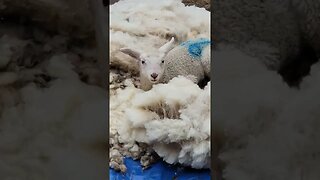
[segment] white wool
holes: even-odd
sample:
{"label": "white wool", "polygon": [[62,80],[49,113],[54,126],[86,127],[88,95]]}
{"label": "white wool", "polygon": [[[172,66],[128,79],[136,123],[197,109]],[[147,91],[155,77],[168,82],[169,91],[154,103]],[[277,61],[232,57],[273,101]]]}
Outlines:
{"label": "white wool", "polygon": [[167,0],[163,1],[149,0],[142,2],[138,0],[122,0],[110,6],[110,64],[124,70],[136,72],[138,67],[135,60],[118,51],[121,47],[127,47],[145,53],[153,52],[166,42],[166,38],[169,38],[175,36],[178,43],[193,38],[206,37],[210,37],[210,13],[203,8],[199,8],[194,6],[187,7],[179,0]]}
{"label": "white wool", "polygon": [[[132,96],[135,88],[127,88],[118,92],[117,96],[117,102],[122,102],[125,106],[111,106],[110,113],[111,129],[116,129],[120,136],[120,141],[129,142],[144,142],[153,145],[154,150],[169,163],[179,163],[197,168],[205,168],[209,167],[210,151],[210,91],[209,84],[203,91],[191,81],[184,77],[180,76],[171,80],[168,84],[157,84],[149,91],[145,92],[141,90],[135,91],[136,95]],[[122,100],[127,99],[126,103]],[[132,95],[130,96],[126,95],[125,93]],[[175,148],[177,146],[180,148]]]}
{"label": "white wool", "polygon": [[[244,157],[248,160],[256,163],[257,164],[248,164],[246,168],[243,172],[249,174],[248,170],[256,172],[255,178],[264,179],[258,175],[261,173],[272,179],[302,179],[317,179],[320,174],[318,170],[319,166],[319,158],[318,153],[320,149],[319,139],[320,134],[316,127],[320,125],[318,121],[319,113],[319,108],[320,102],[314,98],[319,91],[319,86],[317,86],[319,79],[319,64],[312,68],[311,75],[302,84],[301,88],[289,102],[285,106],[281,114],[277,117],[277,121],[270,130],[254,138],[243,152],[239,152],[239,155]],[[263,163],[264,165],[260,168],[256,167]],[[237,175],[231,172],[229,173],[235,177]],[[252,161],[252,157],[256,160]],[[252,153],[256,155],[253,157]]]}
{"label": "white wool", "polygon": [[[179,153],[179,152],[181,149],[180,145],[171,143],[173,144],[157,143],[159,144],[155,144],[153,148],[156,149],[157,149],[157,154],[161,157],[163,157],[163,160],[170,164],[174,164],[178,161]],[[185,158],[189,160],[189,162],[193,161],[187,157]]]}
{"label": "white wool", "polygon": [[[225,133],[230,138],[236,138],[246,141],[248,135],[253,135],[262,131],[270,125],[274,118],[271,118],[281,112],[281,106],[290,95],[291,93],[288,89],[287,85],[283,82],[281,77],[274,72],[270,71],[260,62],[254,58],[246,55],[240,51],[228,46],[220,46],[214,54],[215,64],[215,68],[213,81],[220,83],[215,88],[215,108],[212,109],[215,116],[215,121],[216,127]],[[269,91],[266,95],[262,96],[264,91]]]}
{"label": "white wool", "polygon": [[2,72],[4,73],[0,73],[0,86],[11,84],[17,81],[18,79],[18,75],[16,73],[12,72]]}
{"label": "white wool", "polygon": [[[240,150],[235,150],[224,155],[224,159],[228,160],[229,164],[226,169],[226,175],[227,179],[231,179],[238,178],[240,174],[245,179],[299,179],[316,179],[320,175],[318,170],[319,164],[319,158],[317,154],[320,149],[319,139],[320,135],[317,129],[319,125],[318,119],[319,115],[319,108],[320,103],[314,99],[315,94],[320,90],[315,86],[312,88],[303,90],[296,94],[296,96],[286,104],[284,109],[280,115],[276,117],[277,122],[273,124],[270,129],[250,139],[248,146]],[[315,80],[319,77],[315,77]]]}
{"label": "white wool", "polygon": [[137,127],[143,127],[144,123],[151,119],[159,119],[159,117],[156,113],[152,112],[147,112],[142,109],[129,109],[125,111],[125,112],[128,117],[131,117],[130,120],[132,122],[132,126]]}
{"label": "white wool", "polygon": [[185,82],[184,79],[174,78],[176,79],[172,79],[171,84],[158,84],[153,87],[157,87],[152,91],[148,91],[144,93],[139,95],[133,100],[133,104],[137,106],[148,105],[153,105],[156,103],[161,103],[162,101],[169,105],[173,106],[177,104],[185,104],[190,100],[185,97],[195,98],[201,91],[197,85],[190,81]]}
{"label": "white wool", "polygon": [[[174,142],[179,142],[179,140],[174,141],[175,137],[179,137],[180,135],[182,141],[189,140],[189,142],[181,143],[182,148],[178,158],[179,160],[178,162],[185,165],[190,165],[195,168],[202,168],[210,166],[210,128],[210,83],[208,83],[204,90],[199,94],[197,98],[184,109],[182,108],[180,118],[188,125],[183,125],[176,131],[180,133],[178,136],[169,135],[170,139]],[[192,148],[188,148],[191,144]],[[184,132],[187,132],[186,137]],[[182,139],[185,138],[185,140]]]}
{"label": "white wool", "polygon": [[[210,153],[210,146],[201,145],[201,143],[210,144],[210,97],[209,88],[203,90],[191,81],[183,77],[174,78],[167,84],[157,84],[149,91],[143,91],[135,87],[140,85],[131,77],[126,76],[123,80],[120,72],[111,71],[109,80],[110,84],[110,138],[115,149],[117,142],[133,145],[136,142],[142,142],[147,143],[157,152],[159,156],[169,163],[178,163],[199,168],[205,168],[209,166]],[[194,6],[187,7],[179,0],[166,0],[162,1],[148,0],[142,3],[138,0],[122,0],[110,6],[110,64],[114,69],[118,69],[130,73],[134,76],[138,71],[138,64],[136,60],[118,50],[124,47],[132,49],[142,53],[154,53],[161,46],[167,42],[169,38],[174,37],[177,43],[191,39],[210,36],[210,13],[203,8],[199,8]],[[112,166],[122,162],[115,159],[111,159]],[[120,150],[121,154],[131,154]],[[125,151],[130,151],[127,146]]]}
{"label": "white wool", "polygon": [[319,64],[313,65],[310,75],[304,79],[299,89],[292,89],[285,85],[280,76],[271,71],[259,63],[259,59],[248,56],[236,49],[221,45],[215,53],[215,74],[214,81],[220,83],[215,88],[215,93],[214,124],[217,129],[227,137],[222,140],[225,145],[218,156],[225,164],[223,171],[223,177],[226,179],[237,179],[241,180],[252,179],[259,179],[263,180],[272,179],[278,180],[285,179],[291,179],[295,180],[304,179],[317,179],[319,176],[319,158],[318,153],[320,149],[319,139],[320,134],[317,128],[320,125],[318,120],[320,103],[316,97],[319,91],[320,68]]}
{"label": "white wool", "polygon": [[[188,140],[188,130],[189,130],[191,125],[184,121],[180,121],[179,119],[164,119],[160,121],[152,121],[145,125],[147,132],[146,130],[147,135],[151,141],[157,141],[167,143],[175,142],[183,140]],[[159,127],[164,127],[167,126],[166,130]],[[182,129],[180,128],[183,127]]]}
{"label": "white wool", "polygon": [[78,79],[78,76],[75,71],[72,70],[73,66],[70,61],[67,60],[67,54],[61,54],[51,57],[50,59],[47,66],[48,73],[52,76],[65,79],[67,78],[74,79]]}
{"label": "white wool", "polygon": [[[195,29],[202,33],[207,33],[209,36],[209,28],[204,28],[203,26],[209,27],[210,16],[209,12],[203,9],[195,7],[186,7],[181,1],[173,0],[158,1],[154,0],[148,0],[141,4],[139,0],[123,0],[111,6],[111,10],[110,14],[112,18],[110,20],[110,28],[123,31],[128,31],[133,33],[137,35],[141,35],[152,34],[156,34],[160,33],[171,32],[182,35],[187,31],[191,29]],[[199,19],[199,21],[194,21],[194,18]],[[126,20],[128,17],[128,21]]]}
{"label": "white wool", "polygon": [[[301,16],[301,14],[297,14],[297,10],[292,0],[276,1],[266,1],[262,3],[259,1],[241,1],[225,0],[214,3],[215,17],[220,17],[213,20],[213,30],[217,43],[222,42],[222,41],[231,43],[240,49],[244,50],[248,53],[257,57],[257,61],[263,62],[269,67],[278,70],[283,63],[289,58],[298,56],[300,43],[301,33],[306,31],[300,29],[312,23]],[[309,4],[319,4],[316,0],[315,2]],[[310,8],[310,12],[314,12],[314,9]],[[249,17],[248,14],[255,14]],[[239,7],[241,7],[241,12],[239,11]],[[224,23],[224,26],[219,25]],[[265,45],[269,46],[267,49]],[[264,46],[261,42],[265,44]],[[316,7],[311,5],[309,6]]]}
{"label": "white wool", "polygon": [[[47,72],[57,79],[49,82],[49,87],[45,88],[39,88],[33,83],[29,83],[21,89],[15,89],[9,97],[19,96],[18,102],[8,105],[2,108],[1,120],[0,122],[2,130],[0,138],[3,143],[0,147],[1,156],[0,161],[1,170],[0,175],[1,179],[23,179],[28,176],[31,179],[57,179],[102,178],[102,169],[99,169],[105,161],[105,153],[99,153],[99,149],[95,147],[95,144],[104,143],[106,135],[99,132],[105,132],[105,127],[100,126],[102,122],[92,121],[90,114],[94,114],[101,119],[107,119],[106,110],[100,107],[106,107],[105,94],[104,90],[95,86],[91,86],[84,84],[73,70],[73,67],[65,55],[55,54],[48,62],[41,65],[43,71]],[[85,168],[86,172],[75,172],[80,168]],[[13,82],[14,78],[12,79],[8,78],[7,82]],[[19,77],[19,81],[24,81],[23,77]],[[61,164],[62,161],[66,163]]]}
{"label": "white wool", "polygon": [[10,36],[9,36],[5,34],[0,39],[0,55],[1,53],[0,60],[0,68],[4,68],[12,59],[12,57],[17,49],[14,48],[21,47],[25,46],[26,42],[14,37]]}
{"label": "white wool", "polygon": [[117,93],[113,96],[110,97],[110,124],[109,122],[110,128],[110,135],[113,136],[119,131],[123,129],[121,137],[121,141],[125,141],[128,142],[132,141],[133,137],[125,130],[130,127],[131,123],[126,123],[125,110],[129,107],[131,106],[131,102],[130,102],[135,95],[136,94],[142,91],[142,90],[133,87],[129,87],[125,89],[117,89],[116,91]]}

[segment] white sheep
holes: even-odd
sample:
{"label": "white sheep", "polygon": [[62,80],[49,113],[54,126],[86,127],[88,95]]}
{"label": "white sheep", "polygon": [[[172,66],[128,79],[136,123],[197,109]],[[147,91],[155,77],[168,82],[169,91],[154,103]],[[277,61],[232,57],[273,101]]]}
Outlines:
{"label": "white sheep", "polygon": [[[300,82],[301,78],[307,74],[301,73],[301,76],[298,72],[308,72],[311,64],[316,61],[320,56],[320,36],[319,13],[320,1],[316,0],[294,0],[272,1],[253,1],[247,0],[243,1],[226,0],[222,1],[216,1],[213,10],[216,17],[220,17],[212,21],[214,29],[212,29],[216,44],[218,45],[223,42],[232,44],[251,56],[258,57],[259,61],[262,61],[269,69],[280,72],[287,83],[296,87]],[[238,10],[241,6],[241,11]]]}
{"label": "white sheep", "polygon": [[173,48],[174,44],[174,39],[172,36],[171,40],[158,49],[158,51],[152,54],[141,53],[135,50],[127,48],[121,48],[120,51],[138,60],[140,69],[140,77],[141,89],[146,91],[151,89],[154,84],[162,83],[166,83],[173,78],[179,75],[185,76],[190,79],[195,83],[197,83],[201,80],[205,78],[210,76],[210,46],[210,40],[201,38],[195,40],[191,40],[181,43],[178,47]]}

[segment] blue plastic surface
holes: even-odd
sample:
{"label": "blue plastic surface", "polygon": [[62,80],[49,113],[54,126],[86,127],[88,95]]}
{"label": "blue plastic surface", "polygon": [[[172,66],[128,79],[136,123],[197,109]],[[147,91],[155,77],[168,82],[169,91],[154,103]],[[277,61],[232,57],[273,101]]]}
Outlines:
{"label": "blue plastic surface", "polygon": [[212,42],[208,39],[202,38],[201,38],[194,40],[190,40],[182,43],[179,45],[186,47],[188,49],[188,53],[193,57],[199,58],[200,57],[201,57],[202,52],[203,48],[210,44]]}
{"label": "blue plastic surface", "polygon": [[110,180],[172,180],[175,176],[176,180],[210,180],[210,170],[206,169],[207,170],[199,170],[187,168],[183,168],[171,165],[168,164],[162,161],[157,162],[147,169],[143,171],[139,161],[135,161],[130,158],[125,158],[125,163],[127,167],[127,172],[125,173],[117,172],[110,168],[109,171],[110,176]]}

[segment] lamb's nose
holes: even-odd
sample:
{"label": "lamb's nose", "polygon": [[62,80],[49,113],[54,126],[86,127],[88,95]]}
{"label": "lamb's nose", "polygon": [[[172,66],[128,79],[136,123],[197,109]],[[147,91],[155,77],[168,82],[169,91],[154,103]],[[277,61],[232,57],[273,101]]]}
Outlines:
{"label": "lamb's nose", "polygon": [[153,73],[151,75],[152,78],[156,79],[158,75],[159,74]]}

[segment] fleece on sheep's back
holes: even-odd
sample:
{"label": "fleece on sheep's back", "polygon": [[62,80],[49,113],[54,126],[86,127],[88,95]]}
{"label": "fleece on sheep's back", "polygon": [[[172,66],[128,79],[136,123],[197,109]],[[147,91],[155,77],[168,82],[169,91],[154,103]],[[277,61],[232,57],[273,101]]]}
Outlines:
{"label": "fleece on sheep's back", "polygon": [[[148,54],[156,53],[159,47],[165,43],[174,36],[176,46],[183,42],[192,39],[210,38],[210,12],[204,9],[193,6],[185,6],[181,1],[173,0],[158,1],[154,0],[147,0],[142,3],[138,0],[122,0],[110,6],[110,63],[111,67],[110,82],[110,166],[117,170],[126,171],[123,156],[129,156],[134,159],[138,159],[143,167],[149,167],[156,159],[155,153],[169,163],[174,164],[178,163],[195,168],[208,168],[210,163],[210,82],[204,89],[200,89],[198,85],[185,77],[174,77],[171,81],[155,85],[148,91],[139,90],[141,82],[137,74],[139,68],[137,59],[128,56],[121,52],[120,48],[126,48]],[[200,42],[200,46],[195,49],[190,46],[191,53],[198,55],[202,47]],[[206,41],[202,42],[207,45]]]}

